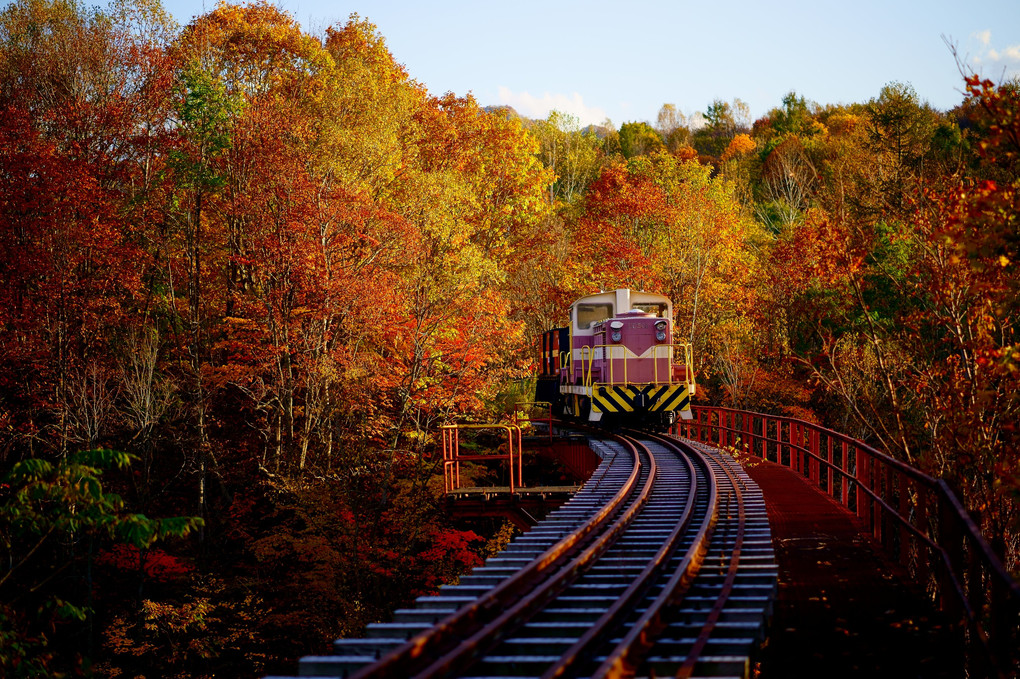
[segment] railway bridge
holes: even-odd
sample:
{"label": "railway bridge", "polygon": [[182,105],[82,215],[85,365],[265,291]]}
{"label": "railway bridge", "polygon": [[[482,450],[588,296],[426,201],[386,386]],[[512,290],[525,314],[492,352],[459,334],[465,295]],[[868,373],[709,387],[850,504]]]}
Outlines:
{"label": "railway bridge", "polygon": [[[569,446],[568,466],[589,466],[590,476],[579,489],[521,487],[521,440],[509,437],[510,488],[486,493],[477,508],[509,499],[528,518],[527,502],[561,502],[493,558],[433,596],[419,598],[414,607],[396,611],[392,622],[369,625],[364,639],[337,639],[332,654],[301,659],[299,676],[357,677],[701,677],[1015,677],[1020,675],[1020,585],[1010,577],[952,491],[942,483],[850,437],[800,420],[722,408],[695,407],[693,420],[682,422],[665,435],[636,432],[590,434],[583,455]],[[447,450],[448,489],[461,460]]]}

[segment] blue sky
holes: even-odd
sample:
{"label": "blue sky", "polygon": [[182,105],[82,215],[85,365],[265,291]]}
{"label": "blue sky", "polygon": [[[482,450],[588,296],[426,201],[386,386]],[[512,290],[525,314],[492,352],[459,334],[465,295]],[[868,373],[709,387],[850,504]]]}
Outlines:
{"label": "blue sky", "polygon": [[[972,68],[993,79],[1020,75],[1020,0],[857,0],[853,1],[737,0],[720,3],[684,0],[583,1],[521,0],[510,2],[438,0],[412,2],[404,0],[281,0],[277,4],[297,18],[306,29],[315,32],[357,13],[378,26],[396,60],[433,93],[473,93],[481,104],[509,104],[528,117],[544,117],[552,107],[578,116],[584,123],[654,121],[661,104],[671,103],[687,114],[702,111],[715,99],[746,101],[754,119],[778,105],[789,90],[820,103],[864,102],[878,95],[884,84],[894,81],[910,83],[922,99],[939,109],[949,109],[961,101],[962,79],[942,35],[951,39]],[[165,5],[181,24],[215,5],[215,0],[165,0]]]}

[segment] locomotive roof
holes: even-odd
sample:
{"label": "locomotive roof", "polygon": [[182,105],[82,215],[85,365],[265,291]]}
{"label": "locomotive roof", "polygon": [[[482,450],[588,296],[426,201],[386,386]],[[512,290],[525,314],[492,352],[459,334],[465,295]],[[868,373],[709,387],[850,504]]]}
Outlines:
{"label": "locomotive roof", "polygon": [[572,325],[572,332],[576,335],[591,335],[592,323],[632,311],[636,306],[659,307],[656,315],[666,318],[672,318],[672,304],[668,298],[660,294],[626,289],[612,290],[582,297],[571,305],[570,321]]}
{"label": "locomotive roof", "polygon": [[665,303],[670,304],[670,300],[664,295],[642,291],[635,291],[625,288],[610,291],[606,291],[582,297],[575,301],[572,306],[582,303],[598,302],[602,301],[615,303],[617,309],[630,309],[633,304],[650,303]]}

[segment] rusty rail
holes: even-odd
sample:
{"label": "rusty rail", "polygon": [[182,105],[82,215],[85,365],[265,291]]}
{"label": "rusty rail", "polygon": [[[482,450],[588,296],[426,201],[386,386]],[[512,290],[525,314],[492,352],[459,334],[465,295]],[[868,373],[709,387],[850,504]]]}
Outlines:
{"label": "rusty rail", "polygon": [[633,458],[633,468],[626,483],[587,523],[552,546],[541,556],[475,601],[388,654],[378,662],[356,673],[353,679],[367,679],[371,677],[417,676],[434,676],[466,661],[466,657],[453,655],[458,647],[471,658],[478,649],[477,642],[465,647],[465,639],[473,639],[482,630],[491,632],[506,624],[506,611],[516,611],[522,603],[529,607],[538,602],[540,590],[560,574],[572,569],[564,564],[574,564],[587,538],[613,532],[620,520],[610,528],[604,528],[636,489],[642,469],[637,450],[630,442],[621,439]]}
{"label": "rusty rail", "polygon": [[[716,476],[712,474],[707,460],[698,451],[684,443],[645,433],[641,434],[672,449],[684,460],[696,460],[706,473],[708,494],[707,510],[680,565],[665,583],[662,591],[598,668],[592,676],[601,679],[614,677],[633,676],[665,626],[667,611],[678,603],[689,590],[703,563],[711,537],[719,516],[719,490]],[[658,558],[665,560],[685,530],[693,514],[693,508],[697,493],[696,478],[692,467],[691,474],[692,482],[683,524],[678,524],[669,543],[663,546]],[[695,650],[688,656],[684,666],[693,669],[702,649],[696,645]],[[731,567],[734,574],[739,560],[739,550],[731,558]],[[714,622],[705,628],[705,640],[711,632]],[[643,573],[645,581],[650,580],[652,575]],[[620,600],[619,605],[628,604],[629,600]],[[743,518],[743,504],[739,510]],[[717,608],[721,609],[721,603],[717,603]]]}
{"label": "rusty rail", "polygon": [[[737,639],[712,632],[720,618],[734,611],[742,621],[762,631],[775,589],[776,567],[761,495],[731,458],[708,447],[640,433],[641,440],[605,434],[595,445],[603,461],[598,475],[583,487],[577,506],[535,528],[538,535],[516,537],[499,555],[433,597],[419,597],[415,608],[397,611],[393,622],[376,624],[368,638],[336,640],[336,654],[302,658],[301,676],[412,677],[484,676],[528,673],[548,679],[565,675],[622,676],[644,671],[688,674],[699,663],[708,663],[715,670],[746,676],[758,633]],[[744,516],[742,487],[756,498],[750,518]],[[704,653],[714,645],[725,645],[727,654]],[[753,526],[753,535],[744,542],[745,517]],[[692,651],[683,650],[689,634],[697,638]],[[643,614],[635,624],[629,617],[640,608]]]}
{"label": "rusty rail", "polygon": [[981,676],[1020,676],[1020,585],[1010,576],[963,506],[948,485],[853,438],[798,419],[719,407],[693,406],[694,419],[676,423],[673,431],[687,438],[769,460],[787,466],[854,515],[864,533],[908,571],[914,581],[922,585],[951,619],[963,625],[973,672]]}
{"label": "rusty rail", "polygon": [[[520,588],[515,602],[501,610],[499,616],[482,626],[468,638],[464,639],[416,676],[420,679],[436,677],[456,676],[490,648],[508,632],[514,629],[544,607],[565,589],[585,569],[605,552],[635,518],[651,496],[656,477],[656,463],[653,457],[647,453],[639,456],[647,461],[643,464],[635,462],[635,471],[644,466],[648,467],[645,482],[621,515],[578,554],[572,557],[567,565],[531,589]],[[593,628],[599,633],[608,622],[601,619]],[[629,441],[628,448],[637,442]]]}

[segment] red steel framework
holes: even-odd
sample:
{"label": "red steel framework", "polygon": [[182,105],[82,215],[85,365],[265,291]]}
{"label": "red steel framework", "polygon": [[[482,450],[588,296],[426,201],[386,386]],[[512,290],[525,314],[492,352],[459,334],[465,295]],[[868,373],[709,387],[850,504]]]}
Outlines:
{"label": "red steel framework", "polygon": [[[533,401],[531,402],[523,402],[515,404],[512,416],[513,420],[513,424],[521,427],[528,426],[532,426],[536,423],[542,423],[546,425],[547,429],[547,439],[553,440],[553,426],[552,403],[541,401]],[[528,416],[521,416],[523,410],[532,410],[541,409],[542,413],[542,417]]]}
{"label": "red steel framework", "polygon": [[[460,463],[467,461],[488,461],[506,459],[509,466],[509,487],[511,494],[523,486],[522,475],[522,436],[521,427],[516,424],[455,424],[442,426],[443,463],[445,491],[447,494],[461,488]],[[460,454],[460,430],[504,430],[507,435],[507,449],[505,453],[487,454]]]}
{"label": "red steel framework", "polygon": [[[579,440],[554,436],[554,425],[557,421],[553,415],[553,403],[541,401],[517,403],[513,412],[513,423],[523,428],[532,427],[537,423],[545,424],[547,436],[540,435],[534,441],[539,443],[562,463],[575,478],[582,481],[588,479],[602,461],[588,444],[586,439]],[[532,411],[530,416],[522,416],[523,409]],[[541,410],[541,417],[534,414],[536,410]]]}
{"label": "red steel framework", "polygon": [[926,588],[950,619],[964,622],[968,644],[981,652],[971,654],[988,676],[1017,676],[1020,669],[1020,585],[1011,577],[953,491],[946,484],[861,442],[818,425],[792,418],[718,407],[693,406],[694,419],[674,424],[674,432],[690,439],[776,462],[789,468],[842,505],[885,552],[907,569],[914,580]]}

